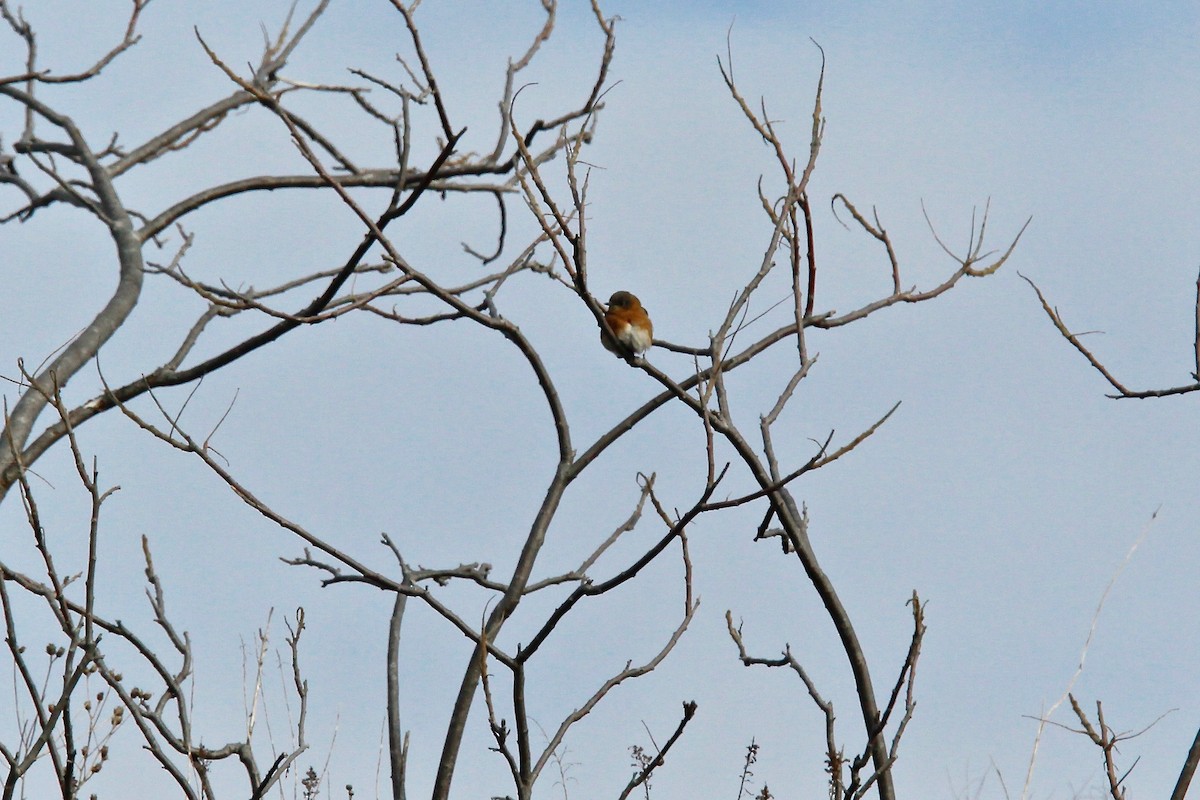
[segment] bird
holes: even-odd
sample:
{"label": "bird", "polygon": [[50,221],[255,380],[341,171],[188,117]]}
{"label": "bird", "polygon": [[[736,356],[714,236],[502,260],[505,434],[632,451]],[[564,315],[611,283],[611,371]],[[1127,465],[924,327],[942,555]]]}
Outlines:
{"label": "bird", "polygon": [[606,331],[601,330],[601,343],[608,350],[619,355],[630,355],[639,356],[651,347],[653,336],[653,325],[647,313],[636,296],[626,291],[617,291],[610,297],[604,319],[615,337],[615,341]]}

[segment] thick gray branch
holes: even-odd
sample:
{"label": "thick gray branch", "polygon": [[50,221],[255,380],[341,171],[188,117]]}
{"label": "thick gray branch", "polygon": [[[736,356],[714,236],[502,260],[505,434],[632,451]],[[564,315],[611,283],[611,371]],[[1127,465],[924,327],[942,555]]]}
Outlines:
{"label": "thick gray branch", "polygon": [[99,350],[128,317],[138,300],[142,286],[144,266],[142,261],[141,240],[135,231],[130,217],[117,194],[108,171],[100,164],[79,130],[70,118],[58,113],[27,93],[11,86],[0,85],[0,94],[10,97],[61,129],[67,134],[76,150],[75,158],[88,172],[106,225],[115,243],[119,269],[117,288],[105,306],[73,341],[33,379],[34,386],[26,390],[11,412],[7,427],[0,439],[0,475],[11,465],[14,450],[20,451],[29,436],[35,422],[56,389],[64,386]]}

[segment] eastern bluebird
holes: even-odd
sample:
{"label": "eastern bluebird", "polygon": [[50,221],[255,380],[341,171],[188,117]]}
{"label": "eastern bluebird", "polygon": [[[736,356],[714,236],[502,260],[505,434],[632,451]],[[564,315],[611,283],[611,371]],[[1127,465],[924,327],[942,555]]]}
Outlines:
{"label": "eastern bluebird", "polygon": [[604,316],[605,320],[615,336],[615,342],[605,331],[601,331],[601,341],[603,346],[610,351],[619,355],[626,355],[630,353],[637,356],[645,352],[651,347],[653,335],[653,327],[650,319],[637,297],[627,291],[617,291],[610,297],[607,310]]}

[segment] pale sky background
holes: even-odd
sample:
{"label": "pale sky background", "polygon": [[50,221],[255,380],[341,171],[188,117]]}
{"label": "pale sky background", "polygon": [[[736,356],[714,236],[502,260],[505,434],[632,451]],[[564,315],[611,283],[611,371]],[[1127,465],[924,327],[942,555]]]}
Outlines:
{"label": "pale sky background", "polygon": [[[1107,385],[1056,333],[1017,270],[1038,282],[1072,325],[1130,387],[1165,387],[1190,382],[1200,231],[1200,8],[1194,3],[888,3],[605,2],[621,19],[610,90],[593,145],[589,257],[596,294],[627,288],[643,298],[661,338],[699,346],[758,264],[770,233],[754,194],[759,174],[778,192],[770,154],[727,96],[716,65],[729,29],[737,80],[748,99],[763,98],[796,157],[804,156],[821,44],[826,54],[824,149],[812,182],[820,267],[817,307],[849,310],[889,291],[887,263],[873,239],[839,226],[828,211],[834,192],[879,212],[904,263],[903,284],[930,288],[954,269],[925,228],[920,202],[950,244],[966,242],[972,210],[991,198],[990,243],[999,248],[1032,216],[1022,244],[999,274],[808,340],[820,358],[774,435],[791,465],[834,428],[843,442],[902,400],[895,417],[857,452],[793,486],[810,511],[813,544],[851,612],[884,695],[907,645],[911,590],[929,602],[915,713],[895,773],[901,797],[991,797],[1020,796],[1039,715],[1068,687],[1099,598],[1141,534],[1147,535],[1109,593],[1074,694],[1123,732],[1162,722],[1121,749],[1132,798],[1167,796],[1200,720],[1197,542],[1199,449],[1194,395],[1154,401],[1107,400]],[[396,572],[378,534],[388,531],[411,562],[433,567],[488,560],[506,577],[553,466],[553,436],[535,384],[510,347],[464,323],[412,330],[362,315],[300,331],[206,379],[183,421],[207,433],[237,393],[236,405],[213,442],[246,485],[286,515],[381,569]],[[318,574],[279,563],[300,545],[245,507],[203,468],[109,413],[81,429],[81,444],[120,491],[104,508],[101,612],[152,632],[141,587],[140,536],[149,535],[175,620],[195,641],[197,718],[208,745],[238,737],[242,724],[242,652],[274,606],[273,641],[282,647],[281,616],[303,604],[310,625],[301,653],[311,689],[310,750],[297,764],[328,768],[326,787],[367,799],[382,793],[383,656],[391,597],[359,587],[317,588]],[[566,740],[570,798],[616,797],[630,775],[628,746],[667,738],[686,699],[699,702],[698,716],[654,780],[653,797],[735,798],[743,750],[753,736],[762,747],[754,778],[781,798],[823,796],[822,719],[793,674],[741,668],[723,625],[726,608],[744,621],[747,642],[758,655],[775,656],[787,641],[836,708],[848,753],[861,747],[851,681],[831,626],[797,564],[753,537],[756,513],[705,516],[690,532],[701,611],[679,647],[656,673],[618,689]],[[115,129],[132,144],[230,91],[190,34],[193,23],[232,65],[258,59],[262,24],[275,31],[288,4],[151,4],[142,41],[95,85],[44,92],[99,144]],[[5,303],[0,319],[0,375],[40,362],[88,321],[116,280],[109,239],[88,217],[60,208],[0,231]],[[184,266],[198,279],[261,286],[339,263],[361,234],[346,209],[309,193],[276,194],[239,200],[186,220],[198,239]],[[532,713],[548,731],[627,661],[648,659],[678,622],[679,564],[672,556],[622,591],[581,607],[533,668]],[[695,421],[669,409],[607,455],[569,491],[536,575],[568,570],[630,513],[637,471],[654,472],[667,504],[690,507],[703,478]],[[586,312],[535,275],[508,289],[501,307],[541,349],[558,378],[579,449],[659,388],[600,348]],[[521,52],[540,20],[540,3],[425,2],[417,15],[456,124],[470,126],[464,150],[492,149],[504,58]],[[132,205],[150,212],[204,184],[274,170],[305,171],[278,122],[256,108],[182,155],[139,169],[118,185]],[[405,725],[412,729],[410,797],[426,795],[469,646],[414,602],[404,632]],[[387,3],[335,2],[284,73],[300,80],[348,82],[347,65],[392,72],[402,29]],[[491,200],[428,199],[394,233],[409,260],[446,278],[479,274],[457,243],[489,247],[496,227]],[[601,41],[585,3],[563,3],[555,37],[529,72],[517,115],[529,121],[585,95]],[[201,304],[152,278],[130,323],[101,353],[105,375],[121,384],[165,361]],[[24,10],[41,30],[42,63],[67,72],[106,47],[126,4],[35,0]],[[1079,736],[1049,728],[1041,744],[1031,797],[1097,797],[1103,780],[1099,752]],[[37,463],[49,536],[68,560],[86,534],[87,511],[62,446]],[[487,797],[510,789],[477,707],[454,784],[456,797]],[[792,369],[781,357],[731,380],[737,419],[752,432]],[[120,756],[93,785],[102,796],[150,796],[165,779],[142,762],[130,727]],[[313,112],[364,164],[386,160],[391,143],[349,114]],[[0,511],[6,560],[29,564],[22,511],[14,494]],[[660,533],[650,517],[594,574],[610,576]],[[537,628],[547,602],[529,602],[503,632],[510,650]],[[196,359],[269,323],[245,318],[215,331]],[[443,591],[470,620],[485,612],[482,592]],[[283,744],[287,724],[277,680],[272,685],[270,729]],[[0,738],[14,737],[10,693],[0,694]],[[90,367],[70,389],[76,403],[97,391]],[[656,349],[649,360],[681,376],[687,362]],[[3,71],[17,70],[17,41],[0,38]],[[4,144],[17,138],[20,119],[0,105]],[[434,129],[425,117],[414,138],[428,154]],[[515,204],[515,248],[531,227]],[[547,773],[537,796],[562,796]],[[231,797],[246,785],[230,772]]]}

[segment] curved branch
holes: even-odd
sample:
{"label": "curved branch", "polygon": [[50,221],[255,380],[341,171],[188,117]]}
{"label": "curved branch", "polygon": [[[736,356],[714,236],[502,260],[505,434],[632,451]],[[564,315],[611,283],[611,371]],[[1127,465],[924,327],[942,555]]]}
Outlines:
{"label": "curved branch", "polygon": [[[319,189],[329,187],[329,181],[317,175],[268,175],[240,179],[205,189],[172,205],[145,223],[137,232],[143,240],[148,240],[185,216],[213,202],[242,193],[286,189]],[[365,187],[369,188],[404,189],[411,185],[422,191],[435,178],[439,179],[435,191],[480,191],[493,192],[505,190],[492,185],[474,186],[444,182],[454,177],[502,174],[501,168],[473,165],[444,168],[444,158],[435,162],[426,173],[411,172],[405,177],[403,186],[397,186],[403,173],[397,169],[374,169],[364,170],[352,175],[339,175],[332,178],[339,186],[352,188]]]}
{"label": "curved branch", "polygon": [[[367,233],[347,262],[328,284],[325,291],[292,318],[283,319],[264,331],[190,368],[183,370],[161,368],[126,385],[103,393],[72,410],[65,420],[50,426],[22,452],[23,463],[30,464],[64,436],[69,426],[76,426],[89,419],[155,388],[180,385],[196,380],[233,362],[288,333],[303,324],[299,319],[312,316],[324,309],[335,298],[338,291],[355,271],[387,223],[399,215],[395,209],[390,209]],[[443,149],[400,211],[406,211],[418,197],[428,189],[438,171],[453,151],[455,141],[450,141]],[[17,465],[0,452],[0,499],[16,479]],[[136,249],[138,264],[136,275],[139,289],[142,273],[139,241]],[[27,392],[18,404],[18,408],[35,392]],[[138,236],[130,230],[131,237]],[[8,87],[0,87],[1,93]]]}
{"label": "curved branch", "polygon": [[144,273],[140,239],[134,230],[132,221],[117,193],[107,170],[101,166],[80,131],[69,117],[58,113],[26,92],[7,85],[0,85],[0,95],[8,96],[64,131],[72,142],[76,158],[88,172],[100,206],[101,217],[114,241],[119,270],[117,287],[108,302],[78,336],[64,348],[60,354],[33,379],[35,390],[26,391],[12,410],[0,442],[0,498],[11,484],[16,466],[10,450],[23,448],[37,418],[45,407],[51,392],[62,389],[82,366],[91,360],[128,317],[139,299]]}
{"label": "curved branch", "polygon": [[[1118,380],[1080,340],[1079,335],[1071,332],[1056,309],[1051,306],[1038,286],[1029,278],[1018,272],[1019,276],[1028,283],[1035,292],[1046,314],[1059,332],[1118,393],[1106,395],[1113,399],[1130,398],[1142,399],[1184,394],[1200,390],[1200,367],[1195,375],[1196,382],[1171,388],[1150,390],[1131,390]],[[1200,362],[1200,280],[1198,281],[1196,352],[1199,366]]]}

